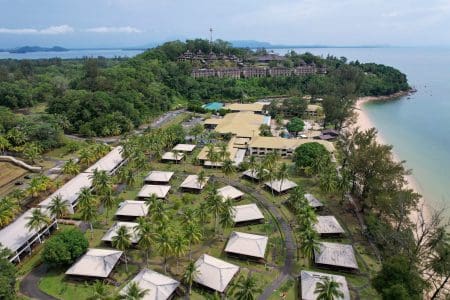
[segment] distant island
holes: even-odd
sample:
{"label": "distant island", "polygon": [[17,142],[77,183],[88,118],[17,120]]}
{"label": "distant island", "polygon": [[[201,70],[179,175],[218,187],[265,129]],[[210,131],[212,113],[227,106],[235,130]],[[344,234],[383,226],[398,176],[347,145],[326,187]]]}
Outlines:
{"label": "distant island", "polygon": [[24,46],[22,47],[11,49],[7,49],[3,51],[5,52],[14,53],[25,54],[23,53],[38,52],[63,52],[68,51],[70,50],[59,46],[54,46],[50,48],[46,47],[32,46]]}

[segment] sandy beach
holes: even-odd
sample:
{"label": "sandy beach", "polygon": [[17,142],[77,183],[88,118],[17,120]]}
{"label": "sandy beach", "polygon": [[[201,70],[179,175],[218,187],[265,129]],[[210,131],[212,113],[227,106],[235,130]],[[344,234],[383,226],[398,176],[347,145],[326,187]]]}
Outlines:
{"label": "sandy beach", "polygon": [[[383,101],[393,98],[391,97],[361,97],[356,101],[355,111],[357,115],[355,127],[359,127],[361,130],[365,130],[376,127],[364,109],[364,104],[370,101]],[[431,213],[430,215],[431,209],[428,205],[424,195],[425,195],[423,189],[413,175],[406,176],[407,184],[409,188],[422,195],[421,201],[418,207],[423,206],[424,215],[426,219],[430,219]],[[377,137],[377,142],[381,144],[387,144],[380,132],[378,132]],[[400,161],[400,159],[395,152],[395,147],[393,153],[395,161]],[[417,218],[416,212],[411,215],[411,220],[415,221]]]}

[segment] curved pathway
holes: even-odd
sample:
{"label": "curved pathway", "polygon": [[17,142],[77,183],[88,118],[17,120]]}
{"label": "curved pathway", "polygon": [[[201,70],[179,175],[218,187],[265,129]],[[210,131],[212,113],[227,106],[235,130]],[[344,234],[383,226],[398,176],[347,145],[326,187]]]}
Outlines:
{"label": "curved pathway", "polygon": [[226,184],[230,184],[238,188],[244,192],[252,196],[271,213],[278,223],[282,232],[286,251],[284,264],[281,269],[281,273],[270,285],[266,287],[261,295],[260,294],[259,300],[267,300],[273,293],[276,290],[290,277],[294,267],[296,251],[297,251],[297,247],[294,235],[291,228],[288,223],[283,217],[275,205],[259,192],[244,185],[238,181],[234,180],[228,180],[222,177],[213,176],[219,181]]}
{"label": "curved pathway", "polygon": [[20,293],[32,299],[47,300],[55,300],[57,299],[47,294],[42,292],[38,287],[39,281],[46,273],[46,265],[42,264],[34,269],[29,273],[21,280],[20,287]]}

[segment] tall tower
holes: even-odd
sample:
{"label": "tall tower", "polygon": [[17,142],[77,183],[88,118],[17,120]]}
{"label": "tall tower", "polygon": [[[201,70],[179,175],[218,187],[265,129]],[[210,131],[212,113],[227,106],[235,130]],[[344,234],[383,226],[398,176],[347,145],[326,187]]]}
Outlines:
{"label": "tall tower", "polygon": [[210,34],[210,52],[212,52],[213,37],[213,29],[212,26],[209,30]]}

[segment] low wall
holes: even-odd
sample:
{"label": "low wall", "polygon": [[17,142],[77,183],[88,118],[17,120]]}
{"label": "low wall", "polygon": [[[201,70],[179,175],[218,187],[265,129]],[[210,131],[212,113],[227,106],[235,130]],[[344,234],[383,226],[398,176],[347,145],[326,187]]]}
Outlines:
{"label": "low wall", "polygon": [[39,167],[31,166],[20,160],[14,157],[10,156],[0,156],[0,161],[13,163],[14,164],[25,169],[26,169],[31,172],[40,172],[42,169],[42,167]]}

